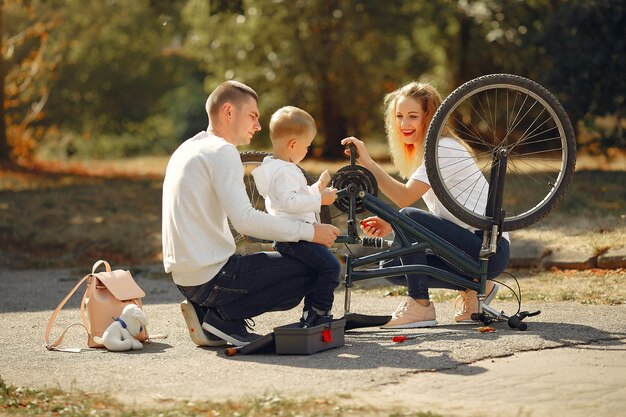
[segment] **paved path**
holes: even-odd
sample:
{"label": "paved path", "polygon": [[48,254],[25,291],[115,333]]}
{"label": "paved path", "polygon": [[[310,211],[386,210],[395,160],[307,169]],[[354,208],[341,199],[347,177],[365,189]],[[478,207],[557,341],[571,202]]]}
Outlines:
{"label": "paved path", "polygon": [[[221,348],[197,348],[190,342],[178,305],[180,298],[170,282],[135,277],[146,293],[145,310],[150,320],[150,334],[166,334],[167,338],[145,345],[145,350],[126,353],[112,353],[101,350],[86,350],[78,354],[50,352],[43,347],[43,332],[51,311],[81,275],[71,271],[0,271],[0,375],[6,383],[34,387],[48,386],[110,393],[125,402],[145,406],[183,400],[218,400],[277,394],[286,397],[329,397],[348,405],[370,405],[387,410],[429,411],[446,415],[553,416],[620,415],[626,405],[626,306],[591,306],[568,302],[524,304],[526,310],[542,309],[542,315],[528,319],[529,329],[525,332],[510,330],[506,324],[498,324],[496,333],[479,333],[475,325],[452,324],[453,303],[437,304],[440,325],[432,329],[410,330],[401,333],[412,338],[401,344],[392,343],[391,337],[401,332],[371,328],[347,333],[344,347],[309,356],[256,355],[225,357]],[[375,314],[388,314],[400,299],[355,292],[352,311]],[[263,332],[297,319],[298,311],[266,314],[257,320],[257,330]],[[59,330],[78,319],[77,297],[59,319]],[[78,327],[67,338],[66,346],[85,346],[84,336]],[[499,307],[511,312],[513,305],[503,304]]]}
{"label": "paved path", "polygon": [[624,347],[625,339],[587,343],[574,346],[523,352],[507,357],[482,360],[448,370],[429,373],[413,373],[400,378],[396,382],[355,394],[349,399],[352,403],[375,406],[391,398],[396,406],[402,411],[427,410],[443,415],[466,416],[531,416],[536,417],[573,416],[623,416],[626,403],[626,351]]}

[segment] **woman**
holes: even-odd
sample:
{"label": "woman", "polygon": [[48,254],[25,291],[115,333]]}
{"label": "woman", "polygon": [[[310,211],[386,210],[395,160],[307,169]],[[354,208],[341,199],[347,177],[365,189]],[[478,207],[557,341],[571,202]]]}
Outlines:
{"label": "woman", "polygon": [[[430,187],[424,163],[424,143],[428,127],[442,100],[436,89],[428,84],[412,82],[385,96],[385,126],[392,159],[401,176],[409,181],[405,183],[397,181],[383,170],[369,155],[363,141],[353,137],[342,139],[342,145],[354,144],[358,155],[357,162],[375,176],[381,191],[402,209],[401,213],[410,217],[471,256],[478,258],[482,242],[483,233],[457,219],[441,204]],[[454,318],[457,322],[470,321],[472,314],[478,311],[477,293],[429,276],[418,274],[409,274],[404,277],[389,278],[393,283],[408,286],[408,296],[398,307],[384,328],[408,328],[433,326],[437,324],[434,304],[429,299],[428,288],[445,288],[458,290],[460,294]],[[467,171],[473,172],[471,181],[479,181],[478,187],[467,187],[467,201],[479,210],[486,206],[486,180],[476,166],[460,172],[450,172],[451,176],[445,179],[453,184],[467,180]],[[440,157],[468,160],[471,151],[447,128],[440,142]],[[489,260],[488,278],[494,278],[505,269],[509,259],[509,236],[506,232],[498,243],[497,252]],[[403,265],[418,264],[433,266],[441,269],[458,272],[452,267],[434,255],[414,254],[400,258]],[[377,217],[371,217],[364,220],[361,229],[370,236],[384,236],[392,232],[391,225]],[[486,305],[492,300],[498,289],[498,285],[488,279],[486,287]],[[409,207],[421,198],[430,212]]]}

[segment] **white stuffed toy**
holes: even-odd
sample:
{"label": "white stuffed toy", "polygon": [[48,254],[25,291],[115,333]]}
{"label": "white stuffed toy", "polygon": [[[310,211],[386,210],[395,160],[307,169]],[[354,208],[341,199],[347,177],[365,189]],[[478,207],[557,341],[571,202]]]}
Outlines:
{"label": "white stuffed toy", "polygon": [[143,349],[142,343],[135,338],[143,329],[148,323],[147,315],[135,304],[127,304],[124,308],[120,316],[108,326],[104,333],[102,338],[95,336],[94,341],[99,344],[104,345],[109,351],[122,351]]}

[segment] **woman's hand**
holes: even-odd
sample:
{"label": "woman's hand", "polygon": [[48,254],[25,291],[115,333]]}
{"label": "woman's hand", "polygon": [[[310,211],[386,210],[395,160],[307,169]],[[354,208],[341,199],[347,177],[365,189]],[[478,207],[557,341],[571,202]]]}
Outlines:
{"label": "woman's hand", "polygon": [[[371,167],[374,163],[374,162],[368,153],[364,142],[354,137],[348,137],[341,140],[341,145],[346,146],[352,144],[355,146],[357,154],[357,162],[361,165],[367,168]],[[347,149],[343,152],[349,156],[351,150]]]}
{"label": "woman's hand", "polygon": [[372,217],[369,217],[361,221],[361,229],[369,236],[381,237],[390,234],[393,230],[390,224],[376,216]]}

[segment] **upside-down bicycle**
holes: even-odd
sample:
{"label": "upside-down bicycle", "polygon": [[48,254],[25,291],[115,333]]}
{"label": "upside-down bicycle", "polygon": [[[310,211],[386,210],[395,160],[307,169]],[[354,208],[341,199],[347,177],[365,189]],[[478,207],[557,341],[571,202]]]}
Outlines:
{"label": "upside-down bicycle", "polygon": [[[565,111],[557,99],[543,87],[532,80],[509,74],[493,74],[474,79],[460,86],[445,99],[433,118],[426,137],[424,158],[431,187],[442,204],[454,215],[465,223],[484,231],[482,247],[478,259],[471,257],[423,226],[395,210],[377,197],[378,189],[374,176],[366,169],[356,164],[353,149],[350,164],[338,170],[332,177],[332,185],[340,190],[334,206],[340,213],[347,215],[346,233],[337,239],[337,243],[359,244],[380,249],[377,253],[363,256],[346,255],[345,292],[344,308],[346,317],[360,316],[350,312],[351,288],[354,281],[416,273],[429,275],[464,288],[478,291],[478,313],[471,318],[486,324],[496,321],[507,321],[510,327],[525,331],[527,326],[522,319],[539,313],[520,312],[508,316],[484,303],[489,258],[496,252],[497,241],[504,231],[518,230],[535,223],[553,210],[566,191],[574,172],[576,146],[573,128]],[[446,126],[472,151],[471,158],[487,181],[489,189],[479,190],[487,194],[487,207],[480,209],[467,203],[468,190],[476,186],[475,175],[468,175],[466,180],[451,184],[446,175],[456,169],[442,155],[444,133]],[[381,238],[361,238],[357,229],[357,214],[367,211],[391,224],[396,237],[394,244]],[[400,256],[427,252],[440,257],[459,271],[455,273],[425,265],[384,266]],[[246,171],[245,179],[252,204],[263,210],[263,199],[259,196],[250,173],[269,154],[264,152],[245,152],[240,155]],[[242,235],[233,230],[240,252],[267,250],[269,243]],[[353,321],[352,328],[383,324],[380,317],[359,317]],[[320,220],[329,224],[334,220],[328,207],[323,207]],[[465,162],[456,160],[459,172],[468,167]]]}

